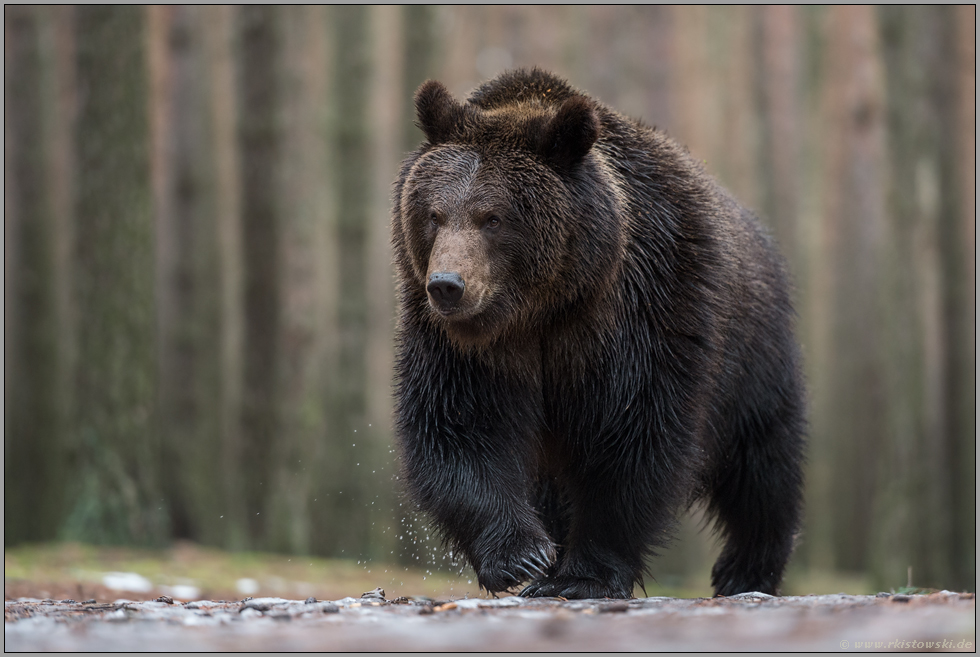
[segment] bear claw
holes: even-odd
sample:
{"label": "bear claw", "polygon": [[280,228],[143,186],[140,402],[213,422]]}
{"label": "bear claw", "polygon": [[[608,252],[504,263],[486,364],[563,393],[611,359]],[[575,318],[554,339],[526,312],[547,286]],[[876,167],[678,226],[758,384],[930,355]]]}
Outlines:
{"label": "bear claw", "polygon": [[550,557],[553,553],[551,546],[539,548],[521,557],[514,557],[498,560],[491,560],[477,570],[479,585],[490,592],[506,591],[519,585],[524,582],[543,577],[551,566],[551,561]]}
{"label": "bear claw", "polygon": [[633,598],[631,588],[625,588],[591,578],[587,578],[567,576],[555,576],[542,578],[531,583],[519,595],[523,597],[559,597],[567,599],[584,599],[605,598],[628,599]]}

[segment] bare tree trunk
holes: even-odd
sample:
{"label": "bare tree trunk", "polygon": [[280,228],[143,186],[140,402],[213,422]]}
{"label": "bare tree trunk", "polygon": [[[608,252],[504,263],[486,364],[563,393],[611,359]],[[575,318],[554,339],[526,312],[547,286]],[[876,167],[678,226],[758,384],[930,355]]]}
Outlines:
{"label": "bare tree trunk", "polygon": [[[416,135],[407,135],[408,130],[417,130],[406,121],[407,110],[413,109],[411,84],[406,81],[408,75],[423,79],[435,76],[435,9],[425,8],[379,6],[371,10],[371,38],[374,62],[388,64],[373,66],[369,121],[372,126],[372,200],[367,248],[368,269],[367,404],[368,432],[372,441],[371,470],[363,472],[371,481],[375,496],[369,495],[369,517],[371,521],[371,556],[393,564],[397,538],[399,493],[392,430],[393,406],[392,388],[394,352],[395,299],[390,240],[391,186],[406,150],[416,148],[409,143]],[[419,51],[410,53],[408,47],[413,29],[405,14],[422,13]]]}
{"label": "bare tree trunk", "polygon": [[191,538],[210,544],[223,544],[228,523],[223,522],[225,503],[220,477],[213,474],[221,459],[222,380],[221,357],[223,330],[220,300],[222,291],[217,216],[217,183],[211,91],[202,7],[153,7],[149,8],[153,89],[154,174],[157,214],[159,338],[161,429],[165,436],[162,485],[170,502],[174,537]]}
{"label": "bare tree trunk", "polygon": [[221,525],[222,545],[233,550],[247,547],[247,515],[244,493],[247,482],[243,476],[244,440],[242,395],[244,384],[244,264],[239,157],[239,150],[234,53],[235,9],[227,6],[203,7],[201,27],[206,55],[206,77],[211,90],[209,106],[214,173],[214,205],[216,232],[218,307],[220,331],[219,364],[218,433],[211,439],[217,442],[218,461],[215,476],[220,482],[221,511],[215,523]]}
{"label": "bare tree trunk", "polygon": [[773,230],[782,249],[791,262],[796,262],[797,236],[796,226],[799,202],[800,158],[801,138],[800,67],[802,56],[798,11],[795,6],[758,7],[754,11],[756,55],[755,80],[758,98],[760,122],[759,139],[759,186],[760,194],[758,210]]}
{"label": "bare tree trunk", "polygon": [[312,513],[320,504],[314,483],[321,473],[321,465],[316,459],[328,430],[327,417],[327,380],[329,368],[325,327],[328,319],[323,286],[330,284],[330,273],[337,255],[327,250],[331,200],[328,187],[326,162],[328,139],[325,118],[328,76],[325,9],[317,7],[290,7],[282,9],[283,31],[281,104],[283,151],[279,175],[280,197],[280,320],[277,369],[278,383],[277,398],[278,428],[272,460],[274,470],[269,502],[268,547],[287,553],[306,553],[322,547],[313,543]]}
{"label": "bare tree trunk", "polygon": [[74,436],[72,472],[73,506],[64,531],[70,538],[97,542],[156,542],[166,535],[166,516],[158,492],[157,469],[159,446],[155,425],[157,415],[152,200],[149,169],[148,97],[145,10],[134,7],[79,7],[75,13],[80,97],[76,130],[77,160],[76,222],[73,274],[78,313],[74,401]]}
{"label": "bare tree trunk", "polygon": [[334,107],[333,138],[335,163],[338,261],[336,271],[338,289],[336,358],[330,384],[331,396],[328,440],[335,451],[328,470],[322,473],[324,487],[331,493],[330,528],[316,543],[327,553],[357,557],[369,543],[369,523],[364,520],[364,502],[371,488],[359,469],[370,463],[371,440],[367,430],[366,352],[367,324],[367,243],[371,189],[368,97],[371,75],[369,20],[368,7],[331,7],[330,17],[334,30],[334,68],[333,83]]}
{"label": "bare tree trunk", "polygon": [[947,18],[953,22],[949,43],[953,45],[951,73],[955,76],[951,102],[946,106],[950,113],[944,122],[945,144],[951,166],[948,170],[956,188],[955,207],[947,216],[943,231],[943,246],[950,269],[946,274],[947,293],[944,299],[949,327],[947,361],[950,394],[949,417],[950,439],[954,444],[950,451],[949,470],[954,473],[950,494],[953,498],[952,575],[953,586],[966,591],[975,585],[976,573],[976,221],[976,5],[957,6]]}
{"label": "bare tree trunk", "polygon": [[[466,5],[440,7],[439,13],[447,26],[443,58],[438,77],[454,95],[460,96],[467,94],[481,80],[476,68],[477,57],[483,47],[484,35],[486,27],[484,18],[486,7]],[[421,142],[421,131],[408,131],[417,136]],[[418,145],[417,141],[412,150]]]}
{"label": "bare tree trunk", "polygon": [[828,138],[826,167],[825,211],[830,232],[830,261],[825,264],[832,273],[830,318],[833,349],[826,356],[833,388],[822,392],[829,395],[828,416],[821,419],[826,425],[819,430],[833,442],[837,466],[832,470],[833,536],[838,568],[860,570],[868,560],[875,517],[874,501],[881,477],[888,474],[876,465],[886,444],[887,394],[881,341],[880,276],[887,235],[884,202],[884,99],[873,9],[855,7],[833,7],[828,15],[826,104]]}
{"label": "bare tree trunk", "polygon": [[[674,119],[672,136],[687,148],[696,159],[703,161],[711,159],[713,145],[719,142],[718,104],[712,96],[712,90],[716,85],[709,62],[708,41],[708,8],[697,6],[685,6],[673,8],[673,22],[675,29],[673,54],[675,59],[670,92],[673,103],[671,109]],[[713,160],[710,164],[715,174],[719,174]]]}
{"label": "bare tree trunk", "polygon": [[265,6],[245,6],[237,13],[240,44],[239,94],[241,190],[244,258],[244,371],[242,440],[242,480],[250,544],[254,547],[264,546],[269,530],[267,503],[271,495],[273,453],[279,427],[277,412],[277,365],[279,361],[281,293],[279,175],[282,158],[282,137],[280,99],[282,44],[281,8]]}
{"label": "bare tree trunk", "polygon": [[5,544],[54,538],[64,513],[66,368],[63,326],[67,319],[60,288],[67,284],[59,264],[60,229],[65,189],[58,189],[58,120],[64,118],[59,91],[60,75],[52,46],[57,17],[50,8],[9,6],[5,7],[5,245],[4,446]]}
{"label": "bare tree trunk", "polygon": [[400,141],[401,147],[405,154],[416,149],[421,141],[422,135],[415,125],[415,115],[413,99],[415,91],[426,79],[437,77],[436,64],[437,43],[436,36],[437,8],[426,5],[407,5],[402,8],[401,52],[392,54],[392,61],[401,64],[400,86],[401,92],[401,105],[404,109],[400,123],[402,136]]}
{"label": "bare tree trunk", "polygon": [[[962,466],[964,452],[975,438],[972,420],[960,409],[973,403],[972,363],[965,367],[972,343],[964,334],[970,320],[964,317],[964,296],[967,250],[962,246],[960,230],[961,202],[958,148],[962,136],[957,118],[957,78],[955,66],[957,45],[954,10],[947,7],[893,8],[879,10],[886,55],[890,98],[889,114],[893,169],[892,211],[899,228],[894,262],[890,272],[898,287],[893,294],[897,324],[910,327],[898,334],[902,367],[892,376],[905,382],[893,395],[897,415],[903,407],[913,409],[911,418],[898,415],[896,431],[912,429],[907,468],[897,473],[906,483],[910,503],[906,502],[903,529],[911,548],[909,559],[918,585],[969,587],[974,530],[963,523],[966,494],[972,494],[975,472]],[[894,564],[880,576],[890,576],[899,564]]]}

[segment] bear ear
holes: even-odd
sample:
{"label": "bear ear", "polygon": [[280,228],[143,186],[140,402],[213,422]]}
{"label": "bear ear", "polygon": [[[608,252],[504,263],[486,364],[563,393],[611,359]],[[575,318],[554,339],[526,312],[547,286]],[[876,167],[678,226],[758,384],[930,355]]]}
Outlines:
{"label": "bear ear", "polygon": [[445,86],[434,80],[428,80],[421,85],[415,95],[415,102],[418,120],[417,125],[424,133],[430,144],[435,145],[449,140],[461,125],[464,115],[464,107],[455,100]]}
{"label": "bear ear", "polygon": [[592,104],[585,96],[573,96],[563,103],[554,117],[546,124],[538,143],[538,152],[547,161],[558,168],[568,168],[579,162],[589,151],[599,136],[599,121]]}

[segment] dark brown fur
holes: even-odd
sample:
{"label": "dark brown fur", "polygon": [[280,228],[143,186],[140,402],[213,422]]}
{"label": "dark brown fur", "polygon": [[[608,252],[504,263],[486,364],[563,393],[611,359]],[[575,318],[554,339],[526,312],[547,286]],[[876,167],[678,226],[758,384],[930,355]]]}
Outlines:
{"label": "dark brown fur", "polygon": [[396,432],[409,491],[454,548],[468,558],[485,589],[498,592],[532,579],[524,595],[576,597],[629,597],[643,573],[645,556],[668,541],[677,511],[697,498],[705,501],[727,543],[712,575],[719,594],[753,590],[775,593],[790,553],[801,510],[804,397],[786,275],[780,258],[756,218],[714,182],[688,154],[662,134],[621,116],[552,75],[538,70],[510,72],[482,86],[462,105],[437,82],[426,82],[415,95],[420,124],[429,141],[406,159],[395,186],[392,234],[399,284]]}

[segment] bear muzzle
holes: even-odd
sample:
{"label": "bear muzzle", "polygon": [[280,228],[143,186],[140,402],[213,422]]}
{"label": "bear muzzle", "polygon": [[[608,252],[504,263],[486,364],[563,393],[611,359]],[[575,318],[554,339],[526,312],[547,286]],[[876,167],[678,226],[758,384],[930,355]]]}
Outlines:
{"label": "bear muzzle", "polygon": [[465,283],[462,277],[456,272],[433,272],[429,277],[429,281],[426,287],[430,303],[434,309],[445,315],[451,314],[459,310],[461,301],[465,290]]}

